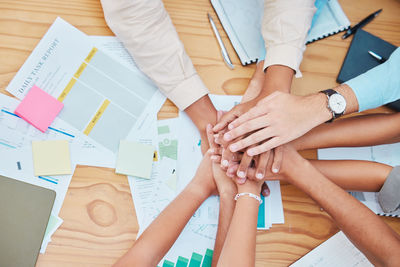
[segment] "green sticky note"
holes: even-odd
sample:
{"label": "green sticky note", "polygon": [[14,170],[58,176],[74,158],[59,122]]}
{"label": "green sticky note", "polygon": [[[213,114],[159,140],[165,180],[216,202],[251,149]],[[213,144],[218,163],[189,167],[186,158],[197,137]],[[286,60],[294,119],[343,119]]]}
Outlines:
{"label": "green sticky note", "polygon": [[150,145],[143,144],[136,142],[121,140],[118,153],[118,157],[116,167],[116,173],[149,179],[151,175],[153,159],[154,152],[154,148]]}

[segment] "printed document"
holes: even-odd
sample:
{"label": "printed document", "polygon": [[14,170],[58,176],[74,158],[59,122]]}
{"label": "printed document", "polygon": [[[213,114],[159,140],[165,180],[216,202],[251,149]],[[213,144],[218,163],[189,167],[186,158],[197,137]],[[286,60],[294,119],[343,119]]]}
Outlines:
{"label": "printed document", "polygon": [[154,110],[158,111],[165,99],[154,84],[142,73],[138,69],[134,70],[114,59],[101,50],[95,47],[89,37],[58,17],[6,89],[18,98],[23,99],[32,86],[36,85],[63,103],[64,107],[58,117],[68,123],[106,148],[114,154],[118,149],[120,139],[134,139],[143,127],[154,117],[150,116]]}

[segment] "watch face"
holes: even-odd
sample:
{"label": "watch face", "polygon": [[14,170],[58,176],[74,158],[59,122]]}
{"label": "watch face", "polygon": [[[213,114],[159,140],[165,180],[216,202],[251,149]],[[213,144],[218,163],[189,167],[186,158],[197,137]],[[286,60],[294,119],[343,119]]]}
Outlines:
{"label": "watch face", "polygon": [[329,106],[333,112],[337,114],[341,114],[345,111],[346,105],[346,101],[344,97],[340,94],[336,93],[332,95],[331,95],[329,99]]}

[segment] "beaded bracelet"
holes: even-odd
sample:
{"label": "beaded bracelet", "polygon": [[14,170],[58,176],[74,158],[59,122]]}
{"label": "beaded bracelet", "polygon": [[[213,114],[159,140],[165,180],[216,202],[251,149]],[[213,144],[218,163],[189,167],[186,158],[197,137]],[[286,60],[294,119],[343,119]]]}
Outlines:
{"label": "beaded bracelet", "polygon": [[235,195],[234,200],[238,201],[237,200],[238,198],[242,196],[248,196],[257,200],[257,202],[258,200],[260,204],[262,204],[262,200],[260,196],[254,194],[252,193],[244,192],[242,193],[236,194],[236,197]]}

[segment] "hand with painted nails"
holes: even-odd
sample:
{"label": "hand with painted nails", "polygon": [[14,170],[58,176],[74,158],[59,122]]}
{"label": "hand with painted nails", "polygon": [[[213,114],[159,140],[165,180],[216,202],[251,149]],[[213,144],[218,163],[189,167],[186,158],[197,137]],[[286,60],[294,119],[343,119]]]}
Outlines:
{"label": "hand with painted nails", "polygon": [[319,94],[307,96],[297,96],[286,93],[279,92],[275,92],[259,101],[256,106],[233,121],[228,125],[229,131],[224,134],[224,141],[231,142],[237,138],[242,136],[246,137],[229,145],[229,149],[234,152],[253,146],[246,151],[251,156],[257,155],[289,142],[301,136],[331,116],[325,104],[327,97],[323,94]]}

